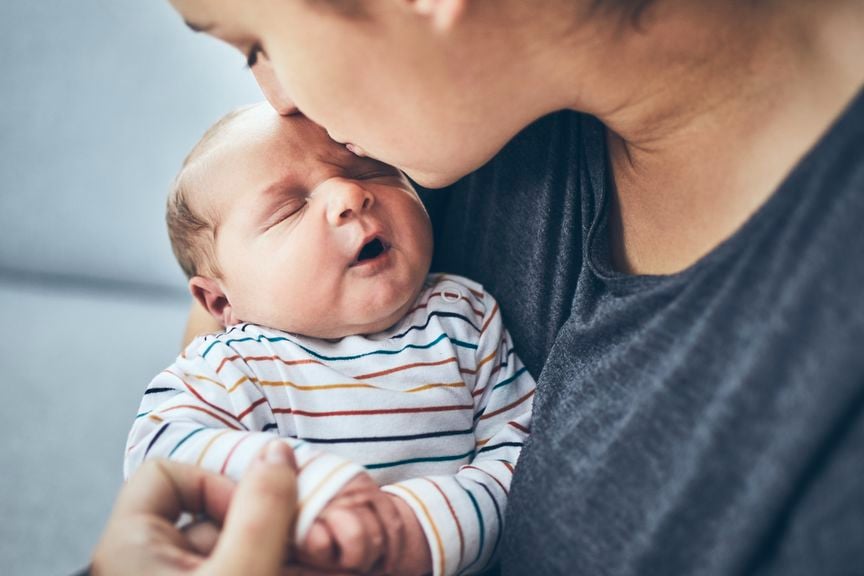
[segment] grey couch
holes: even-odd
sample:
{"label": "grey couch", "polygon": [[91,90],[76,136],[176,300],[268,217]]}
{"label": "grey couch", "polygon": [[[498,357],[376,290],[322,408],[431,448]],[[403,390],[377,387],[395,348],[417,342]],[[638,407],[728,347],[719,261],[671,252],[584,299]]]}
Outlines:
{"label": "grey couch", "polygon": [[171,255],[162,219],[166,188],[189,147],[212,121],[234,106],[262,98],[237,52],[187,30],[165,1],[104,0],[0,2],[0,258],[0,316],[3,320],[0,417],[0,561],[3,574],[67,574],[84,564],[99,535],[121,482],[124,438],[148,380],[172,360],[178,349],[189,302],[181,275]]}

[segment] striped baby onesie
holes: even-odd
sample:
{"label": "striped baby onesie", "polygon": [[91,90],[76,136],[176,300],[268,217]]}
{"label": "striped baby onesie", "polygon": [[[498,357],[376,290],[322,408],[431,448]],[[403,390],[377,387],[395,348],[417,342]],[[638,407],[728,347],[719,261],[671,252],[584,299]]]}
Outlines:
{"label": "striped baby onesie", "polygon": [[355,474],[364,469],[387,491],[405,500],[417,516],[429,541],[435,575],[481,571],[496,556],[512,473],[530,426],[534,381],[515,354],[496,302],[476,283],[454,275],[430,275],[414,306],[401,321],[385,332],[330,341],[315,339],[250,324],[234,325],[222,333],[196,339],[172,366],[155,377],[146,391],[128,439],[125,466],[127,477],[147,458],[171,458],[239,478],[263,445],[277,437],[293,446],[300,471],[297,479],[300,505],[296,537],[301,540],[322,508]]}

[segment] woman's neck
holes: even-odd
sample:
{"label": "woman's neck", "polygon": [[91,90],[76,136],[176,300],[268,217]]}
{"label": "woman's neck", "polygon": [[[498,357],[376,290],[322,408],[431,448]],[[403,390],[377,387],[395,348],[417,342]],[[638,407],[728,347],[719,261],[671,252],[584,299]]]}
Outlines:
{"label": "woman's neck", "polygon": [[617,40],[607,42],[594,67],[581,60],[581,87],[572,107],[598,116],[609,129],[608,143],[615,187],[611,224],[613,253],[618,268],[635,273],[673,273],[689,266],[740,227],[768,198],[800,158],[809,150],[858,91],[864,79],[860,56],[864,51],[864,5],[854,0],[834,0],[825,2],[787,1],[691,3],[684,0],[656,0],[635,30],[617,32]]}

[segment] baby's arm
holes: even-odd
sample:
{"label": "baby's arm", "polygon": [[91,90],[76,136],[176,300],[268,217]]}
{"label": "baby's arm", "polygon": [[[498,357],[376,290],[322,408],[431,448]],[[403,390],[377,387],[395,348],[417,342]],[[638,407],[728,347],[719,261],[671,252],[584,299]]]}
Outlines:
{"label": "baby's arm", "polygon": [[[351,501],[336,497],[324,510],[310,533],[305,552],[310,562],[323,567],[358,570],[365,573],[381,573],[412,575],[432,572],[436,575],[483,571],[495,557],[500,538],[512,473],[523,444],[529,432],[534,382],[514,353],[511,339],[502,326],[497,307],[493,304],[485,319],[477,355],[477,376],[474,382],[476,454],[470,464],[462,467],[457,474],[415,478],[378,489],[367,475],[363,501],[353,508]],[[395,522],[402,526],[405,545],[394,550],[380,534],[393,531]],[[367,509],[375,509],[373,502],[386,501],[388,495],[395,500],[396,515],[369,514]],[[367,569],[376,558],[375,569]],[[385,523],[383,530],[376,522]]]}
{"label": "baby's arm", "polygon": [[475,407],[475,455],[470,464],[461,467],[457,474],[449,476],[432,476],[407,480],[382,488],[404,499],[415,512],[429,541],[435,575],[482,571],[494,561],[501,536],[512,474],[531,424],[531,409],[535,386],[534,381],[514,352],[511,338],[504,328],[497,305],[492,302],[485,317],[477,352],[477,373],[473,392]]}
{"label": "baby's arm", "polygon": [[432,573],[432,562],[428,543],[422,527],[411,509],[402,499],[383,491],[368,474],[359,474],[331,501],[315,521],[304,543],[299,547],[297,557],[300,562],[325,570],[375,575],[404,576],[419,576]]}
{"label": "baby's arm", "polygon": [[275,416],[259,387],[237,385],[240,380],[254,378],[240,362],[216,362],[197,353],[199,340],[168,369],[156,376],[148,387],[128,438],[124,469],[127,478],[148,458],[164,458],[189,463],[238,479],[249,466],[263,446],[274,440],[285,442],[293,448],[298,466],[298,499],[300,503],[297,527],[298,540],[304,537],[314,519],[332,497],[355,476],[362,471],[362,467],[335,455],[316,451],[301,441],[279,437],[268,430],[275,429]]}

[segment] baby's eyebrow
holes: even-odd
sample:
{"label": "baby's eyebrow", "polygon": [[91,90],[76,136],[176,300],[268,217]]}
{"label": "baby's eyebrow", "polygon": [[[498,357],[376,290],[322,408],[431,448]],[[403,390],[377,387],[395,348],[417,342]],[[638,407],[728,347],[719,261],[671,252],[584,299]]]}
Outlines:
{"label": "baby's eyebrow", "polygon": [[256,218],[259,222],[268,218],[276,206],[284,201],[286,196],[286,191],[292,193],[297,192],[296,178],[292,176],[288,176],[272,183],[267,186],[261,191],[258,204],[259,208]]}

